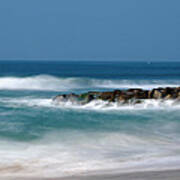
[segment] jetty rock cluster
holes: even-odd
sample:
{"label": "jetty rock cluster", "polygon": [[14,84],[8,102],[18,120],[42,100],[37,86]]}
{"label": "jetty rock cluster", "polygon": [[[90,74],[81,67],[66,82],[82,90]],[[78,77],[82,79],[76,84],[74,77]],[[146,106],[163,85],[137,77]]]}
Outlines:
{"label": "jetty rock cluster", "polygon": [[134,104],[143,102],[142,101],[142,100],[149,99],[157,99],[168,100],[172,99],[180,101],[180,87],[168,87],[164,88],[157,88],[149,90],[137,89],[118,90],[102,92],[92,91],[86,93],[76,94],[72,93],[68,94],[60,94],[53,98],[53,101],[56,103],[70,102],[82,105],[86,104],[94,100],[101,100],[111,102],[115,102],[123,104],[128,103],[134,103]]}

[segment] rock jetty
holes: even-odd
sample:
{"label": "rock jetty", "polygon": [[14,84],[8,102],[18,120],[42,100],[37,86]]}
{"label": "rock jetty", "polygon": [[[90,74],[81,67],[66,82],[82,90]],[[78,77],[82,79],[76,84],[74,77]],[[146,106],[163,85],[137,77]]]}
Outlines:
{"label": "rock jetty", "polygon": [[133,104],[141,103],[143,99],[144,100],[149,99],[157,99],[168,100],[172,99],[180,101],[180,87],[168,87],[164,88],[157,88],[149,90],[137,89],[118,90],[102,92],[92,91],[90,91],[86,93],[76,94],[72,93],[68,94],[60,94],[53,98],[54,103],[59,103],[68,102],[75,103],[83,105],[88,103],[94,100],[101,100],[111,102],[115,102],[123,104],[130,103],[135,103]]}

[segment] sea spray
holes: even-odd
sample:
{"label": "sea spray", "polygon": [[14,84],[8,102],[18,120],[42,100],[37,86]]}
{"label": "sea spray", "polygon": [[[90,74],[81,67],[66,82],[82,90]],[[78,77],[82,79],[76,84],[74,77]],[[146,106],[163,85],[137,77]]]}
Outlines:
{"label": "sea spray", "polygon": [[4,77],[0,77],[0,90],[23,90],[56,91],[65,91],[82,89],[117,89],[140,88],[149,89],[161,87],[178,87],[180,83],[180,80],[131,80],[125,79],[121,80],[111,79],[107,79],[85,78],[70,77],[62,78],[57,76],[45,75],[39,75],[37,76],[32,76],[20,77],[12,76]]}

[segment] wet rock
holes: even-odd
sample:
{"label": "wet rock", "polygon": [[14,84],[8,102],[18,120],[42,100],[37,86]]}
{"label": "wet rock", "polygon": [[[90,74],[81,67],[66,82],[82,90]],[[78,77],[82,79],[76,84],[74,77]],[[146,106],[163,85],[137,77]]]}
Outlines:
{"label": "wet rock", "polygon": [[165,89],[161,88],[156,88],[158,89],[154,89],[150,91],[149,90],[148,97],[148,98],[153,99],[160,99],[164,97],[165,97],[166,93],[165,95]]}
{"label": "wet rock", "polygon": [[98,94],[96,94],[96,99],[98,100],[109,101],[113,102],[115,99],[115,97],[114,92],[101,92]]}
{"label": "wet rock", "polygon": [[135,89],[132,91],[131,89],[131,92],[135,93],[133,95],[135,99],[147,99],[148,97],[148,91],[146,90],[139,89]]}
{"label": "wet rock", "polygon": [[98,98],[101,93],[102,92],[93,91],[91,91],[85,94],[87,94],[92,95],[94,99],[98,99]]}
{"label": "wet rock", "polygon": [[167,94],[164,99],[167,100],[173,99],[173,96],[171,94]]}
{"label": "wet rock", "polygon": [[69,101],[73,103],[86,104],[94,100],[101,100],[110,102],[125,103],[133,103],[137,104],[142,102],[143,99],[166,99],[164,100],[173,99],[180,99],[180,87],[175,88],[171,87],[168,87],[164,88],[156,88],[151,90],[135,89],[122,90],[118,90],[103,92],[92,91],[85,93],[80,94],[78,95],[73,93],[69,94],[65,94],[59,95],[52,99],[56,102],[64,102]]}
{"label": "wet rock", "polygon": [[95,99],[93,94],[86,93],[84,94],[83,94],[79,96],[79,100],[80,100],[82,105],[85,104],[89,103],[90,102]]}
{"label": "wet rock", "polygon": [[156,99],[160,99],[164,96],[163,95],[162,89],[155,89],[153,94],[153,98]]}
{"label": "wet rock", "polygon": [[171,95],[175,92],[173,91],[177,88],[172,88],[168,87],[164,89],[164,93],[167,95]]}
{"label": "wet rock", "polygon": [[175,89],[174,88],[173,98],[178,98],[179,100],[180,96],[180,87]]}
{"label": "wet rock", "polygon": [[58,95],[55,97],[53,99],[54,102],[63,102],[67,101],[67,95],[65,94],[61,94],[63,95]]}
{"label": "wet rock", "polygon": [[127,92],[125,91],[121,93],[117,99],[117,102],[122,103],[128,103],[129,100],[133,98],[133,93],[131,92]]}
{"label": "wet rock", "polygon": [[99,99],[106,101],[106,100],[113,101],[114,101],[114,93],[112,92],[103,92],[99,95]]}
{"label": "wet rock", "polygon": [[177,99],[180,100],[180,92],[178,92]]}
{"label": "wet rock", "polygon": [[75,100],[77,100],[79,96],[73,93],[69,94],[68,94],[66,98],[67,98],[72,101]]}

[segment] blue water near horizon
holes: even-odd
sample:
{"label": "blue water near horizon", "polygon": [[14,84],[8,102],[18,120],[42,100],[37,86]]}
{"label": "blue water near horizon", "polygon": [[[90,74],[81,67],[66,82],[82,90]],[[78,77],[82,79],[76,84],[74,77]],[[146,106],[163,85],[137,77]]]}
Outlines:
{"label": "blue water near horizon", "polygon": [[[22,77],[25,76],[31,76],[35,75],[46,74],[63,77],[79,77],[108,78],[119,79],[130,78],[130,77],[135,79],[140,78],[140,79],[147,78],[151,79],[152,78],[156,79],[163,78],[167,79],[168,78],[172,79],[173,78],[178,79],[180,75],[180,71],[179,70],[180,66],[180,62],[139,62],[129,61],[125,62],[125,61],[120,62],[116,61],[44,61],[40,60],[34,61],[19,61],[11,60],[7,61],[3,60],[5,61],[0,61],[1,67],[0,76],[13,75]],[[105,71],[108,70],[108,73]]]}
{"label": "blue water near horizon", "polygon": [[138,88],[149,89],[155,87],[180,86],[180,62],[154,62],[150,63],[144,62],[86,62],[78,61],[74,62],[56,61],[0,61],[0,144],[1,148],[0,153],[0,172],[4,175],[43,176],[47,177],[54,176],[61,176],[105,170],[118,170],[118,172],[144,170],[177,168],[180,164],[180,120],[179,103],[170,101],[165,102],[155,101],[148,101],[139,106],[131,105],[119,107],[115,104],[108,106],[102,102],[94,102],[85,106],[80,107],[69,104],[62,106],[53,104],[52,98],[61,93],[79,93],[94,90],[106,91],[115,89]]}

